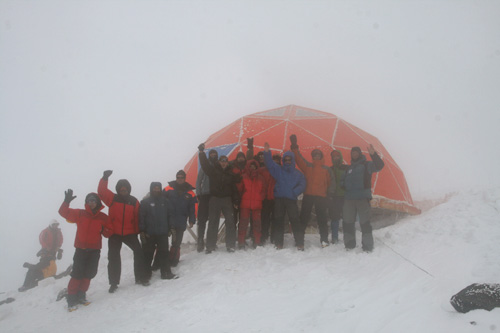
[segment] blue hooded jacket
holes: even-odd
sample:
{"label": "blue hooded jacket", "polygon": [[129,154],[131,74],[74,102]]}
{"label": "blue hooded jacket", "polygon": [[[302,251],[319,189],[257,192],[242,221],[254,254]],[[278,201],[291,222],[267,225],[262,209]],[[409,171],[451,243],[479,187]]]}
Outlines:
{"label": "blue hooded jacket", "polygon": [[[283,165],[281,166],[277,164],[273,161],[271,152],[269,151],[264,153],[265,164],[271,175],[276,180],[276,184],[274,188],[274,196],[277,198],[287,198],[295,201],[299,195],[303,193],[306,187],[306,180],[302,172],[296,169],[295,164],[295,158],[293,152],[288,151],[284,154],[282,159]],[[291,165],[284,165],[284,159],[287,155],[293,159]]]}

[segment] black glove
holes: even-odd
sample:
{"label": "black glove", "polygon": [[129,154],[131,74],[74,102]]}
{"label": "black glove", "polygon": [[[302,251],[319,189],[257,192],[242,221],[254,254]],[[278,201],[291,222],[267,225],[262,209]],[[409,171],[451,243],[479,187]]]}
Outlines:
{"label": "black glove", "polygon": [[199,152],[203,152],[205,148],[205,144],[203,143],[199,145],[198,148]]}
{"label": "black glove", "polygon": [[39,257],[41,256],[44,251],[43,247],[42,249],[37,252],[36,256]]}
{"label": "black glove", "polygon": [[65,191],[65,197],[64,202],[68,203],[68,204],[77,197],[75,196],[73,196],[73,190],[71,189],[67,189],[69,190]]}
{"label": "black glove", "polygon": [[59,249],[57,252],[57,259],[60,260],[62,259],[63,251],[63,249]]}
{"label": "black glove", "polygon": [[295,134],[293,134],[290,136],[291,146],[291,150],[298,149],[297,140],[297,138]]}
{"label": "black glove", "polygon": [[34,267],[34,265],[27,262],[26,261],[23,265],[24,268],[31,268],[33,265]]}
{"label": "black glove", "polygon": [[103,172],[103,175],[102,179],[106,181],[108,180],[110,175],[111,175],[113,171],[111,170],[107,170]]}
{"label": "black glove", "polygon": [[249,149],[253,148],[253,146],[254,138],[247,138],[247,146]]}

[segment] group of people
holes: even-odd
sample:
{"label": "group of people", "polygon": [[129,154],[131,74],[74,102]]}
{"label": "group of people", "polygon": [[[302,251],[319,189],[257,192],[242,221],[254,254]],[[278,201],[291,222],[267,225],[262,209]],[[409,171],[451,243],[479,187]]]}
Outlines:
{"label": "group of people", "polygon": [[[228,252],[234,252],[237,244],[239,249],[244,249],[248,246],[246,239],[248,227],[251,221],[252,247],[264,245],[269,239],[277,249],[282,249],[284,241],[285,216],[288,216],[297,249],[303,252],[305,230],[311,218],[313,206],[316,213],[321,245],[325,247],[329,245],[328,222],[330,217],[332,234],[331,243],[338,243],[339,223],[343,219],[344,244],[347,250],[356,247],[355,224],[357,215],[361,226],[363,250],[369,252],[373,250],[373,239],[370,218],[371,182],[372,174],[379,171],[384,167],[384,163],[371,144],[367,148],[372,161],[368,161],[359,147],[352,147],[351,152],[351,165],[344,164],[342,153],[338,149],[331,152],[331,166],[326,166],[322,150],[314,149],[311,153],[311,161],[307,160],[300,152],[296,135],[290,135],[290,150],[281,155],[272,155],[268,143],[264,144],[264,150],[254,155],[253,137],[247,139],[247,153],[239,152],[234,161],[230,162],[226,156],[219,156],[216,150],[210,150],[207,157],[204,143],[198,146],[201,169],[198,174],[196,187],[199,202],[198,213],[198,252],[202,252],[206,246],[206,253],[212,253],[216,248],[221,213],[225,219],[225,243]],[[304,193],[300,213],[296,199]],[[204,238],[207,221],[208,225],[206,244]]]}
{"label": "group of people", "polygon": [[[289,218],[297,250],[304,251],[304,235],[314,207],[319,228],[321,247],[329,244],[328,219],[331,218],[332,243],[338,242],[339,222],[343,218],[344,244],[347,250],[356,247],[355,229],[354,224],[358,214],[361,226],[363,251],[373,251],[373,239],[370,221],[371,175],[383,169],[384,163],[371,145],[367,148],[372,160],[368,162],[358,146],[351,149],[351,165],[344,164],[341,151],[335,150],[331,153],[332,166],[326,165],[322,151],[318,149],[312,150],[310,162],[300,153],[297,136],[290,135],[291,149],[282,155],[272,155],[268,143],[264,144],[264,150],[254,155],[253,137],[247,139],[247,153],[239,152],[235,160],[230,162],[227,156],[218,156],[217,150],[210,150],[207,157],[204,144],[198,145],[200,168],[195,188],[186,182],[186,173],[181,169],[176,176],[164,189],[160,182],[151,182],[149,194],[140,202],[131,193],[131,184],[124,178],[117,182],[115,193],[108,189],[108,180],[112,173],[111,169],[104,171],[98,185],[97,193],[90,193],[85,197],[85,209],[70,209],[70,202],[75,198],[71,189],[67,190],[58,213],[69,222],[77,225],[72,273],[68,286],[67,300],[69,312],[75,310],[79,304],[88,304],[86,295],[91,279],[95,277],[100,256],[102,236],[108,238],[108,266],[109,292],[114,293],[120,284],[121,268],[120,249],[124,243],[133,251],[135,282],[148,287],[154,269],[159,269],[163,280],[178,278],[170,269],[179,263],[180,249],[184,232],[198,221],[197,250],[209,254],[217,249],[221,212],[225,219],[225,244],[228,252],[234,252],[236,248],[244,249],[248,246],[246,238],[250,226],[251,247],[263,246],[269,240],[278,249],[282,249],[284,244],[285,216]],[[300,213],[296,199],[304,193]],[[104,208],[103,202],[109,209],[107,215],[100,211]],[[169,236],[173,239],[169,247]]]}
{"label": "group of people", "polygon": [[[165,189],[160,182],[151,182],[149,194],[140,202],[131,193],[131,185],[128,180],[122,179],[117,182],[115,193],[108,189],[108,180],[113,172],[107,169],[99,181],[97,193],[89,193],[85,199],[85,209],[70,209],[70,203],[75,197],[71,189],[65,190],[65,198],[58,213],[70,223],[76,223],[77,229],[74,245],[76,249],[73,259],[73,267],[66,297],[69,311],[74,311],[79,304],[87,305],[86,293],[90,284],[90,280],[96,276],[102,243],[102,236],[108,238],[108,266],[109,292],[114,293],[120,284],[121,270],[121,259],[120,252],[123,244],[127,245],[133,252],[135,282],[144,286],[149,286],[153,269],[160,269],[162,279],[174,279],[178,277],[170,271],[179,261],[182,239],[188,223],[191,228],[195,222],[195,210],[197,201],[191,185],[186,182],[186,174],[181,169],[176,176],[176,181],[171,181]],[[108,208],[109,217],[101,211],[104,207],[103,202]],[[169,236],[172,236],[172,246],[169,248]]]}

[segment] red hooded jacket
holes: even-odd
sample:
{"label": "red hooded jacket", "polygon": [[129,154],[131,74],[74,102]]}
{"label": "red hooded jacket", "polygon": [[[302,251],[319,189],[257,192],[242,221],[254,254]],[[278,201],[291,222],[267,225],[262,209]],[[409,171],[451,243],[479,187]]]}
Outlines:
{"label": "red hooded jacket", "polygon": [[[108,211],[112,226],[113,234],[123,235],[135,234],[139,234],[139,201],[134,197],[130,195],[126,198],[124,198],[112,192],[108,189],[108,181],[101,178],[98,187],[98,194],[102,201],[109,207],[109,211]],[[120,180],[117,184],[117,188],[123,186],[127,186],[130,194],[130,184],[125,180]]]}
{"label": "red hooded jacket", "polygon": [[[240,205],[240,208],[244,208],[254,210],[258,210],[262,209],[262,201],[266,198],[267,186],[265,178],[262,173],[259,169],[259,165],[257,161],[253,160],[249,160],[246,165],[245,170],[243,174],[242,185],[242,197]],[[251,164],[255,165],[255,169],[250,169]]]}
{"label": "red hooded jacket", "polygon": [[81,209],[69,209],[69,203],[63,202],[59,210],[59,214],[69,222],[77,224],[77,229],[74,246],[81,249],[101,249],[102,245],[102,235],[108,237],[112,234],[111,227],[108,216],[100,211],[105,207],[100,203],[98,203],[98,211],[94,214],[87,204],[85,206],[85,210]]}
{"label": "red hooded jacket", "polygon": [[63,237],[61,229],[57,228],[47,227],[40,233],[39,238],[40,243],[42,248],[54,254],[62,245],[63,241]]}

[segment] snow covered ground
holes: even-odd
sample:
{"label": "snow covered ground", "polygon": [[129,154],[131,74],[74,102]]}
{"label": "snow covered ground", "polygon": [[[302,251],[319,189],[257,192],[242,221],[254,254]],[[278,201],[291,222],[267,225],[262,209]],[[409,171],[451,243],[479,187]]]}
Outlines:
{"label": "snow covered ground", "polygon": [[121,286],[115,294],[108,294],[106,253],[102,253],[98,276],[92,281],[88,295],[93,304],[71,313],[67,313],[65,301],[55,302],[56,294],[68,283],[68,278],[42,280],[39,287],[21,294],[16,291],[5,293],[2,297],[16,297],[16,302],[0,306],[0,331],[5,332],[185,332],[457,332],[500,332],[500,307],[491,311],[478,310],[463,314],[456,313],[448,303],[451,296],[470,284],[476,282],[500,283],[500,187],[487,190],[472,190],[452,196],[448,201],[426,211],[419,216],[406,218],[395,225],[374,231],[376,249],[371,254],[364,253],[359,249],[347,252],[341,244],[320,249],[318,235],[306,235],[306,252],[297,252],[293,247],[292,237],[287,234],[285,250],[277,251],[270,246],[231,254],[221,251],[208,255],[196,253],[193,246],[183,250],[180,265],[174,270],[181,278],[171,281],[159,280],[159,273],[154,274],[150,287],[134,285],[131,250],[122,249],[123,268]]}

